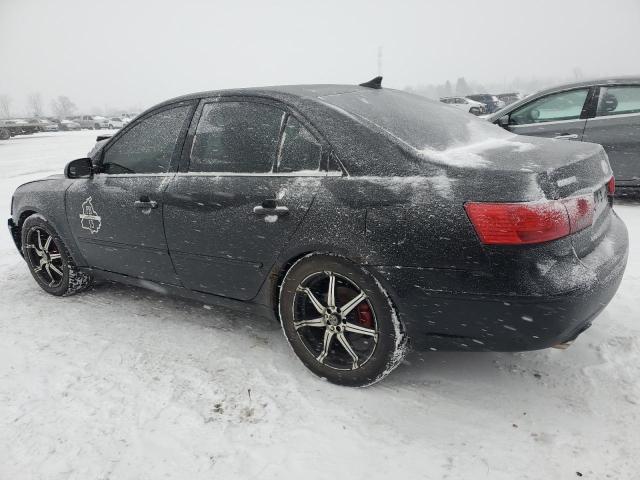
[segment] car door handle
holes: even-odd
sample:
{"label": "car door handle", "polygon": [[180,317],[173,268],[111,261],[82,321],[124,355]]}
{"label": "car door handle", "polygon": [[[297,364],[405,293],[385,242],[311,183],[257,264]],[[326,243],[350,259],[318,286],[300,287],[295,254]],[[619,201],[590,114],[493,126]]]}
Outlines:
{"label": "car door handle", "polygon": [[283,216],[289,214],[289,209],[285,206],[265,207],[262,205],[258,205],[253,208],[253,213],[258,216],[265,216],[270,215]]}
{"label": "car door handle", "polygon": [[158,207],[158,203],[156,201],[150,200],[139,200],[134,202],[134,206],[137,208],[142,209],[154,209]]}
{"label": "car door handle", "polygon": [[563,133],[565,134],[561,134],[554,137],[554,139],[561,139],[570,140],[577,139],[580,137],[576,134],[571,134]]}

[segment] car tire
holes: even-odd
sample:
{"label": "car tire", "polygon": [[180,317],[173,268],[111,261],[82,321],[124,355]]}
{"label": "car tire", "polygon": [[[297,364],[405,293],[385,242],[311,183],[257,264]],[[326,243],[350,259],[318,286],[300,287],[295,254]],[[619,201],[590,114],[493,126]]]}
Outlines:
{"label": "car tire", "polygon": [[0,129],[0,140],[5,140],[10,139],[11,135],[9,131],[6,129]]}
{"label": "car tire", "polygon": [[91,286],[93,280],[92,276],[78,269],[65,244],[48,221],[38,213],[30,216],[23,222],[21,231],[22,253],[32,275],[40,287],[48,293],[57,296],[68,296],[85,290]]}
{"label": "car tire", "polygon": [[481,113],[480,109],[476,107],[471,107],[469,111],[469,113],[470,113],[477,116],[478,115]]}
{"label": "car tire", "polygon": [[279,291],[279,315],[284,334],[294,352],[308,369],[318,376],[338,385],[363,387],[371,385],[381,380],[398,366],[404,357],[407,349],[407,338],[391,300],[381,284],[368,272],[361,267],[341,257],[327,254],[308,254],[294,263],[283,278]]}

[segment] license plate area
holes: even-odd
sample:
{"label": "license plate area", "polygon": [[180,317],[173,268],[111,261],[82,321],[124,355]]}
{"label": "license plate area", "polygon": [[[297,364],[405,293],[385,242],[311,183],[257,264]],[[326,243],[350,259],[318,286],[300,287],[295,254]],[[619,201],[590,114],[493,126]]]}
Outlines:
{"label": "license plate area", "polygon": [[606,184],[594,192],[594,221],[604,212],[608,205],[608,195],[607,186]]}

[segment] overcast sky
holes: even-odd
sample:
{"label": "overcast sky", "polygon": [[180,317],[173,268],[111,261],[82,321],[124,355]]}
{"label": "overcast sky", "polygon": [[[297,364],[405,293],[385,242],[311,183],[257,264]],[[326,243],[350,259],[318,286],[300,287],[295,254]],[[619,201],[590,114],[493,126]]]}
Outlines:
{"label": "overcast sky", "polygon": [[66,94],[81,108],[147,106],[170,97],[195,91],[243,86],[300,83],[360,83],[376,75],[378,46],[383,45],[384,85],[396,87],[442,82],[464,76],[469,81],[492,83],[519,77],[571,77],[576,67],[586,76],[640,74],[640,0],[548,0],[346,1],[236,1],[79,0],[0,0],[0,93],[12,96],[15,110],[22,111],[27,94],[41,91],[47,106],[54,95]]}

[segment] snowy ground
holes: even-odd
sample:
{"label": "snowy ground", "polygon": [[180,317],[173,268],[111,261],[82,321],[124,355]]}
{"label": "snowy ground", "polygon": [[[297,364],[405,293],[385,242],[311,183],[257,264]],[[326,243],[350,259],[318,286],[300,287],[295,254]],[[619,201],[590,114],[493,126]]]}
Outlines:
{"label": "snowy ground", "polygon": [[[516,354],[468,353],[415,353],[385,381],[369,389],[344,389],[316,379],[293,357],[277,325],[195,302],[167,298],[135,288],[102,284],[84,295],[57,299],[39,290],[5,230],[0,237],[0,479],[143,479],[326,478],[477,479],[569,479],[579,477],[597,479],[638,479],[640,474],[640,329],[638,294],[640,287],[640,204],[626,204],[615,207],[629,226],[632,247],[627,274],[616,297],[591,328],[566,352],[554,350]],[[97,132],[67,132],[24,136],[0,142],[0,211],[8,218],[11,192],[19,183],[51,173],[60,173],[68,160],[84,156],[92,146]]]}

